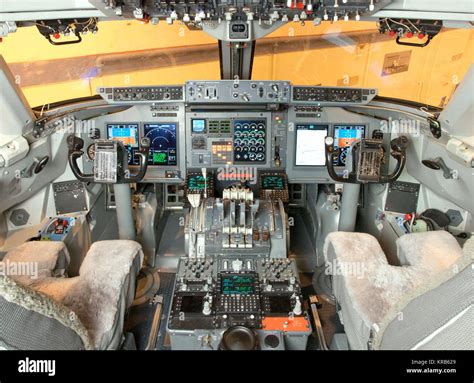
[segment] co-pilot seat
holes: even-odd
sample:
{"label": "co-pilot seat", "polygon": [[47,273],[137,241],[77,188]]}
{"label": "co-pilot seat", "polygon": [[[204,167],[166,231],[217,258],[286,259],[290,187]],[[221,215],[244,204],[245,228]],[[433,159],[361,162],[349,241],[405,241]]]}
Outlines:
{"label": "co-pilot seat", "polygon": [[[44,350],[67,349],[116,349],[120,347],[124,338],[123,331],[125,315],[134,298],[136,278],[143,260],[143,253],[140,245],[134,241],[124,240],[94,242],[80,267],[79,276],[71,278],[64,276],[70,256],[62,242],[28,242],[9,252],[3,260],[6,269],[14,270],[11,265],[23,265],[23,270],[35,270],[29,275],[0,275],[0,349]],[[27,269],[29,262],[36,262],[37,268]]]}
{"label": "co-pilot seat", "polygon": [[423,233],[406,234],[397,240],[397,251],[401,266],[390,266],[379,244],[373,236],[361,233],[337,232],[327,236],[324,251],[328,269],[332,273],[333,289],[350,349],[474,349],[474,312],[473,305],[474,293],[472,259],[474,252],[474,239],[467,240],[462,250],[452,235],[445,231],[435,231]]}

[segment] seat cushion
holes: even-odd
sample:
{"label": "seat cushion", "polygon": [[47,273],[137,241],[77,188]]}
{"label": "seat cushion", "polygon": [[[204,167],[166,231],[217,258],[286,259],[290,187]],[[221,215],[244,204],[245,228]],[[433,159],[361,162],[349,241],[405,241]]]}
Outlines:
{"label": "seat cushion", "polygon": [[[134,241],[122,240],[95,242],[88,252],[80,269],[80,276],[72,278],[57,278],[50,276],[45,276],[39,279],[25,280],[31,289],[35,290],[33,296],[28,302],[38,299],[42,302],[47,301],[49,305],[56,306],[69,313],[73,313],[74,318],[78,319],[83,328],[89,343],[83,347],[98,349],[114,349],[118,348],[122,340],[124,320],[126,312],[134,299],[136,278],[141,267],[143,256],[141,245]],[[52,258],[48,258],[49,262],[44,264],[49,267],[53,264]],[[64,348],[62,344],[53,343],[60,348]],[[9,328],[2,328],[7,334]],[[49,340],[45,339],[46,344],[50,344]],[[16,299],[12,299],[12,303],[16,303]],[[40,338],[37,344],[40,348]]]}
{"label": "seat cushion", "polygon": [[143,262],[143,253],[141,247],[137,242],[126,240],[114,240],[110,241],[102,241],[93,243],[81,266],[77,284],[73,284],[68,292],[61,301],[65,306],[76,312],[91,336],[95,349],[114,349],[118,347],[122,338],[124,317],[134,298],[136,278]]}

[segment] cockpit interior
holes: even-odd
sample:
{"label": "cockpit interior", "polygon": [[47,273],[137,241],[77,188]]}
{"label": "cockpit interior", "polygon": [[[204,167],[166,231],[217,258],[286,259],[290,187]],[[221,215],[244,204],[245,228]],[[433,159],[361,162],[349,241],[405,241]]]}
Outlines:
{"label": "cockpit interior", "polygon": [[474,17],[472,1],[332,0],[108,0],[24,1],[2,0],[0,12],[0,350],[474,350],[473,270],[474,192]]}

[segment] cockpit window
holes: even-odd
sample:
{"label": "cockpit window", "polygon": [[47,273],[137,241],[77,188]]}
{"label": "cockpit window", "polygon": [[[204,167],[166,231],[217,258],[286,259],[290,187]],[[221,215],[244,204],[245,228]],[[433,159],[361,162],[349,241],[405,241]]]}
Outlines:
{"label": "cockpit window", "polygon": [[[424,49],[397,45],[393,36],[380,34],[375,23],[349,21],[333,23],[325,22],[316,27],[309,23],[305,26],[291,22],[256,42],[252,78],[266,80],[289,80],[296,85],[348,86],[378,88],[380,96],[412,101],[443,108],[446,104],[474,60],[473,48],[474,30],[444,28]],[[97,87],[181,84],[188,80],[212,80],[220,78],[219,52],[217,41],[200,30],[191,30],[180,24],[168,25],[162,21],[158,26],[136,21],[108,21],[99,23],[99,32],[93,36],[85,36],[82,43],[60,47],[50,45],[34,26],[20,28],[0,44],[0,50],[32,106],[94,95]]]}
{"label": "cockpit window", "polygon": [[51,45],[38,31],[36,27],[23,27],[0,43],[0,51],[9,65],[31,106],[39,106],[49,103],[94,95],[98,86],[132,86],[165,84],[181,84],[190,79],[220,79],[219,53],[217,41],[200,30],[191,30],[180,24],[167,25],[164,21],[157,25],[145,24],[138,21],[108,21],[99,23],[99,32],[95,35],[85,35],[81,43],[59,47]]}
{"label": "cockpit window", "polygon": [[[380,96],[412,101],[442,108],[446,105],[458,85],[474,60],[472,41],[474,37],[474,31],[467,29],[453,29],[443,28],[427,47],[421,48],[397,45],[394,36],[380,34],[374,22],[349,22],[323,23],[317,27],[310,25],[302,26],[298,23],[289,23],[256,43],[252,78],[266,80],[290,80],[293,84],[308,85],[370,87],[378,88]],[[420,41],[415,35],[410,41],[416,43]]]}

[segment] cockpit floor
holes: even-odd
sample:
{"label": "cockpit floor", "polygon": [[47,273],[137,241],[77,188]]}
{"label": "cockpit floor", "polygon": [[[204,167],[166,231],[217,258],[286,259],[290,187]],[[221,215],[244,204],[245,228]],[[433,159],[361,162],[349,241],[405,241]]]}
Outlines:
{"label": "cockpit floor", "polygon": [[[162,272],[158,272],[159,280],[159,287],[150,298],[145,301],[135,301],[131,308],[127,318],[125,327],[127,332],[131,332],[134,335],[138,350],[145,350],[149,349],[166,350],[170,348],[166,338],[166,326],[168,313],[172,296],[175,277],[175,273]],[[160,314],[159,328],[154,330],[154,316]],[[157,339],[151,339],[154,335]],[[159,314],[157,311],[160,310]]]}

